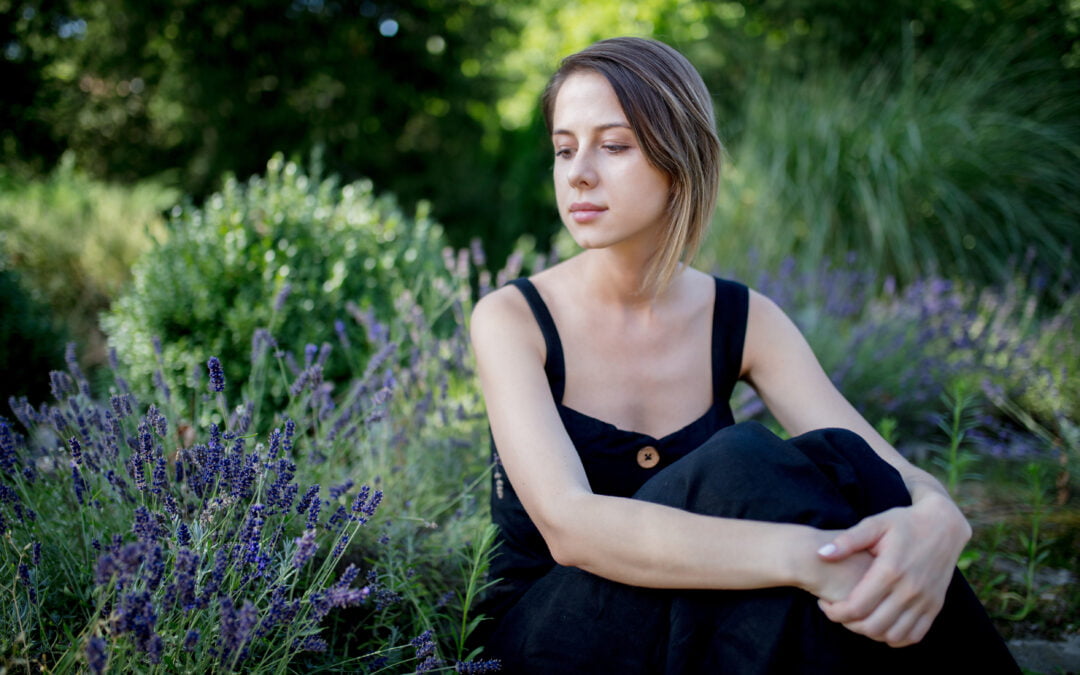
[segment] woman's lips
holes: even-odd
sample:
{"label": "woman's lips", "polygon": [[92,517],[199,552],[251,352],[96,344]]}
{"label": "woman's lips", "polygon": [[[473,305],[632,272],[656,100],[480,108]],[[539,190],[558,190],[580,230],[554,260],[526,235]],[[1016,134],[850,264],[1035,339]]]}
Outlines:
{"label": "woman's lips", "polygon": [[571,216],[576,223],[583,224],[592,222],[599,218],[607,208],[590,203],[572,203],[569,210]]}

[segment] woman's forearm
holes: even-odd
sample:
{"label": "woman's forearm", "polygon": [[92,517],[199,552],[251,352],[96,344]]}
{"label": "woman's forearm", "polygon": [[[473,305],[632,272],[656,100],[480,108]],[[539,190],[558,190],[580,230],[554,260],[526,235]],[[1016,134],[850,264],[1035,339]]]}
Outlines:
{"label": "woman's forearm", "polygon": [[[588,494],[581,494],[563,501],[559,511],[542,530],[558,563],[575,566],[609,579],[632,585],[657,588],[742,589],[794,586],[819,594],[838,595],[854,584],[865,567],[853,562],[850,570],[839,570],[835,564],[821,562],[814,552],[831,538],[831,533],[806,526],[705,516],[639,500]],[[831,578],[849,573],[850,579]]]}

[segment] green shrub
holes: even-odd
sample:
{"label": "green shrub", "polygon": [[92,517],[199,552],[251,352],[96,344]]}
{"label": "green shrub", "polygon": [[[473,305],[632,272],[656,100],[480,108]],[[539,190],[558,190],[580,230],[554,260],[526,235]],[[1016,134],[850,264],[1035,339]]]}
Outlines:
{"label": "green shrub", "polygon": [[98,324],[98,314],[106,308],[130,277],[130,268],[136,257],[148,247],[152,236],[161,232],[161,211],[176,201],[176,192],[148,181],[128,187],[93,180],[73,169],[73,157],[68,154],[52,174],[41,180],[27,180],[11,175],[0,175],[4,188],[0,193],[0,254],[7,254],[12,268],[20,272],[26,285],[51,309],[51,318],[64,326],[67,333],[78,338],[84,351],[84,363],[102,363],[105,357],[104,342]]}
{"label": "green shrub", "polygon": [[[336,350],[323,365],[325,378],[339,381],[349,369],[348,359],[363,359],[374,341],[375,321],[386,323],[395,310],[395,299],[448,276],[441,227],[430,221],[423,206],[412,220],[404,216],[391,196],[376,197],[369,181],[340,186],[335,178],[320,180],[277,155],[268,163],[265,177],[252,177],[245,186],[229,178],[222,191],[211,196],[201,208],[189,204],[173,207],[167,235],[135,263],[132,284],[102,320],[110,341],[130,365],[134,381],[147,382],[160,369],[166,384],[173,388],[187,381],[190,373],[216,354],[226,366],[226,381],[241,381],[246,373],[252,338],[258,328],[271,331],[284,350],[302,352],[306,344],[318,346],[335,334],[352,348]],[[342,321],[351,313],[366,316],[367,337],[356,323]],[[277,384],[271,399],[280,401],[284,390]],[[423,307],[430,317],[440,314],[435,307]],[[160,339],[161,355],[151,346]]]}
{"label": "green shrub", "polygon": [[1004,48],[976,56],[955,54],[940,58],[908,57],[895,67],[881,64],[851,68],[823,62],[800,78],[763,72],[749,92],[723,186],[717,218],[702,253],[706,264],[744,269],[746,250],[757,250],[766,269],[792,255],[809,269],[852,250],[882,275],[894,274],[902,286],[928,274],[986,280],[1008,279],[1016,256],[1033,246],[1049,269],[1078,268],[1065,249],[1075,240],[1076,214],[1080,212],[1080,132],[1076,114],[1080,98],[1059,84],[1042,64],[1010,62],[1010,49]]}

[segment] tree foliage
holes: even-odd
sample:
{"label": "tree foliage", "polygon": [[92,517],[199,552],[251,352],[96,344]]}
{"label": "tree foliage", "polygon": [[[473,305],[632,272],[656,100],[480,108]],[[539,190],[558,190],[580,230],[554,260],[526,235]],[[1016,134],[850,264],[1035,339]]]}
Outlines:
{"label": "tree foliage", "polygon": [[826,62],[862,66],[892,59],[906,45],[932,62],[938,54],[994,52],[1004,43],[1020,47],[1016,63],[1039,61],[1050,66],[1017,78],[1049,78],[1053,90],[1076,92],[1080,70],[1080,7],[1073,1],[972,2],[968,0],[899,0],[887,3],[823,0],[645,0],[633,3],[611,0],[569,5],[552,0],[510,3],[503,0],[241,0],[224,4],[193,0],[0,0],[0,75],[5,83],[0,118],[0,159],[47,172],[64,150],[75,150],[79,165],[98,178],[129,180],[158,176],[200,200],[215,190],[226,171],[242,177],[258,173],[265,158],[275,151],[300,158],[321,147],[326,170],[350,180],[365,176],[408,206],[427,199],[455,245],[481,236],[494,260],[502,259],[523,232],[545,237],[557,228],[547,173],[551,163],[535,105],[540,89],[560,57],[599,38],[620,34],[656,36],[680,48],[699,67],[716,98],[723,137],[736,144],[746,125],[744,100],[755,88],[777,78],[809,78]]}

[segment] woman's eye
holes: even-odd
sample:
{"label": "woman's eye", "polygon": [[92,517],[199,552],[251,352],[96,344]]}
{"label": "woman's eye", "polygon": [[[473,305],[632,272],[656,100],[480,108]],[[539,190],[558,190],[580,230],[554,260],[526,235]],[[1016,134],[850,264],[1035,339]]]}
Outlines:
{"label": "woman's eye", "polygon": [[619,144],[605,144],[601,146],[604,150],[611,154],[616,154],[625,150],[630,146]]}
{"label": "woman's eye", "polygon": [[555,156],[559,158],[569,158],[571,154],[571,150],[568,148],[560,148],[555,150]]}

